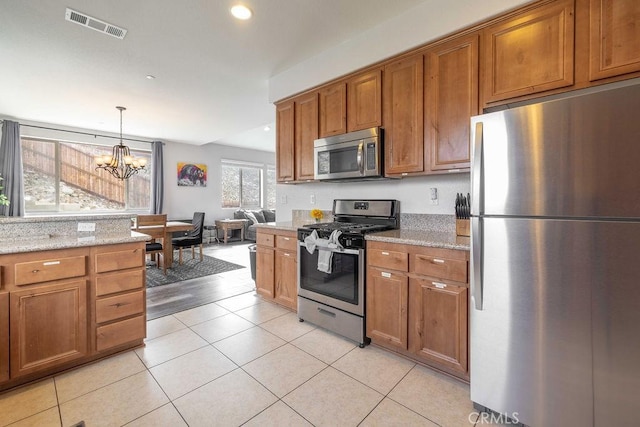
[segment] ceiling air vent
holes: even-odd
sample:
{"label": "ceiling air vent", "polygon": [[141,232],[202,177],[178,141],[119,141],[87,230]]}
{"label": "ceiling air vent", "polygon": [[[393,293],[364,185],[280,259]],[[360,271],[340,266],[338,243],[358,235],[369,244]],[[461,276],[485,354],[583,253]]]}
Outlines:
{"label": "ceiling air vent", "polygon": [[123,39],[127,32],[127,30],[98,19],[89,16],[80,12],[67,8],[65,14],[65,18],[67,21],[74,22],[85,27],[92,29],[119,39]]}

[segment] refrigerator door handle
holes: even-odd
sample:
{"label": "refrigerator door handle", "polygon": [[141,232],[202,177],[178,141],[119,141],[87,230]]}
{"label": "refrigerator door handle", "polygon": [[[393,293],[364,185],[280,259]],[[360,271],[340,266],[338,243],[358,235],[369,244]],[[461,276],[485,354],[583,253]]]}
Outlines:
{"label": "refrigerator door handle", "polygon": [[472,273],[470,283],[471,299],[475,309],[479,311],[483,310],[483,274],[482,270],[483,262],[482,233],[482,219],[477,217],[472,217],[471,220],[472,237],[471,242],[471,259],[470,268]]}
{"label": "refrigerator door handle", "polygon": [[473,151],[473,155],[472,184],[471,215],[477,215],[481,214],[480,210],[482,194],[483,168],[483,123],[478,121],[475,125]]}

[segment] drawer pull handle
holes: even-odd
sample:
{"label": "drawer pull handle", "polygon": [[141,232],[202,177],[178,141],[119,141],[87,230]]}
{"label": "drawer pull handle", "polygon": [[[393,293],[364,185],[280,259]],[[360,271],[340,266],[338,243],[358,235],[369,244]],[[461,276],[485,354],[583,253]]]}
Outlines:
{"label": "drawer pull handle", "polygon": [[44,262],[43,264],[44,266],[55,265],[59,265],[60,263],[60,261],[51,261],[47,262]]}
{"label": "drawer pull handle", "polygon": [[31,271],[33,272],[31,273],[37,273],[41,270],[35,269]]}
{"label": "drawer pull handle", "polygon": [[447,285],[443,283],[439,282],[432,282],[432,283],[435,287],[439,289],[443,289],[447,287]]}
{"label": "drawer pull handle", "polygon": [[285,241],[289,241],[291,239],[289,237],[285,237],[283,238]]}
{"label": "drawer pull handle", "polygon": [[380,253],[383,255],[389,255],[389,252],[383,251]]}
{"label": "drawer pull handle", "polygon": [[317,307],[317,310],[322,314],[327,315],[331,317],[336,317],[336,314],[334,313],[319,307]]}
{"label": "drawer pull handle", "polygon": [[129,304],[131,303],[117,303],[110,305],[117,308],[118,308],[122,306],[124,306]]}
{"label": "drawer pull handle", "polygon": [[290,254],[288,253],[283,253],[284,256],[289,257],[290,257]]}
{"label": "drawer pull handle", "polygon": [[441,259],[435,259],[435,257],[432,261],[435,263],[439,263],[441,264],[445,263],[445,261]]}
{"label": "drawer pull handle", "polygon": [[391,278],[391,273],[385,272],[381,272],[381,276],[387,278]]}

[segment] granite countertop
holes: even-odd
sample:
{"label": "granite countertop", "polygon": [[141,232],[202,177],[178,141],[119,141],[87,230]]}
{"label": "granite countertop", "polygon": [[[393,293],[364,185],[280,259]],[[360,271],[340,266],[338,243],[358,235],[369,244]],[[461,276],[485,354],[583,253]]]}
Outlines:
{"label": "granite countertop", "polygon": [[365,238],[367,240],[430,247],[447,249],[466,250],[470,250],[470,237],[458,236],[453,232],[434,231],[417,229],[400,228],[399,229],[367,234]]}
{"label": "granite countertop", "polygon": [[121,233],[111,234],[85,234],[53,236],[47,234],[37,235],[32,235],[21,238],[17,237],[0,239],[0,254],[8,254],[72,248],[134,242],[145,241],[149,239],[148,235],[136,232],[131,232],[128,234]]}

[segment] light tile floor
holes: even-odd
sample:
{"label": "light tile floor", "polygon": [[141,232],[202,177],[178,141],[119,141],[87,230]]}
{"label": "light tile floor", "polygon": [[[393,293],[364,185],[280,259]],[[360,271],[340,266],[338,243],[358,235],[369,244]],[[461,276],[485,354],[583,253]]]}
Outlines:
{"label": "light tile floor", "polygon": [[295,314],[249,293],[150,321],[146,346],[36,383],[0,394],[0,426],[71,426],[81,421],[87,426],[310,426],[472,426],[478,418],[469,399],[468,386],[374,346],[360,348],[354,343],[305,322],[300,323]]}

